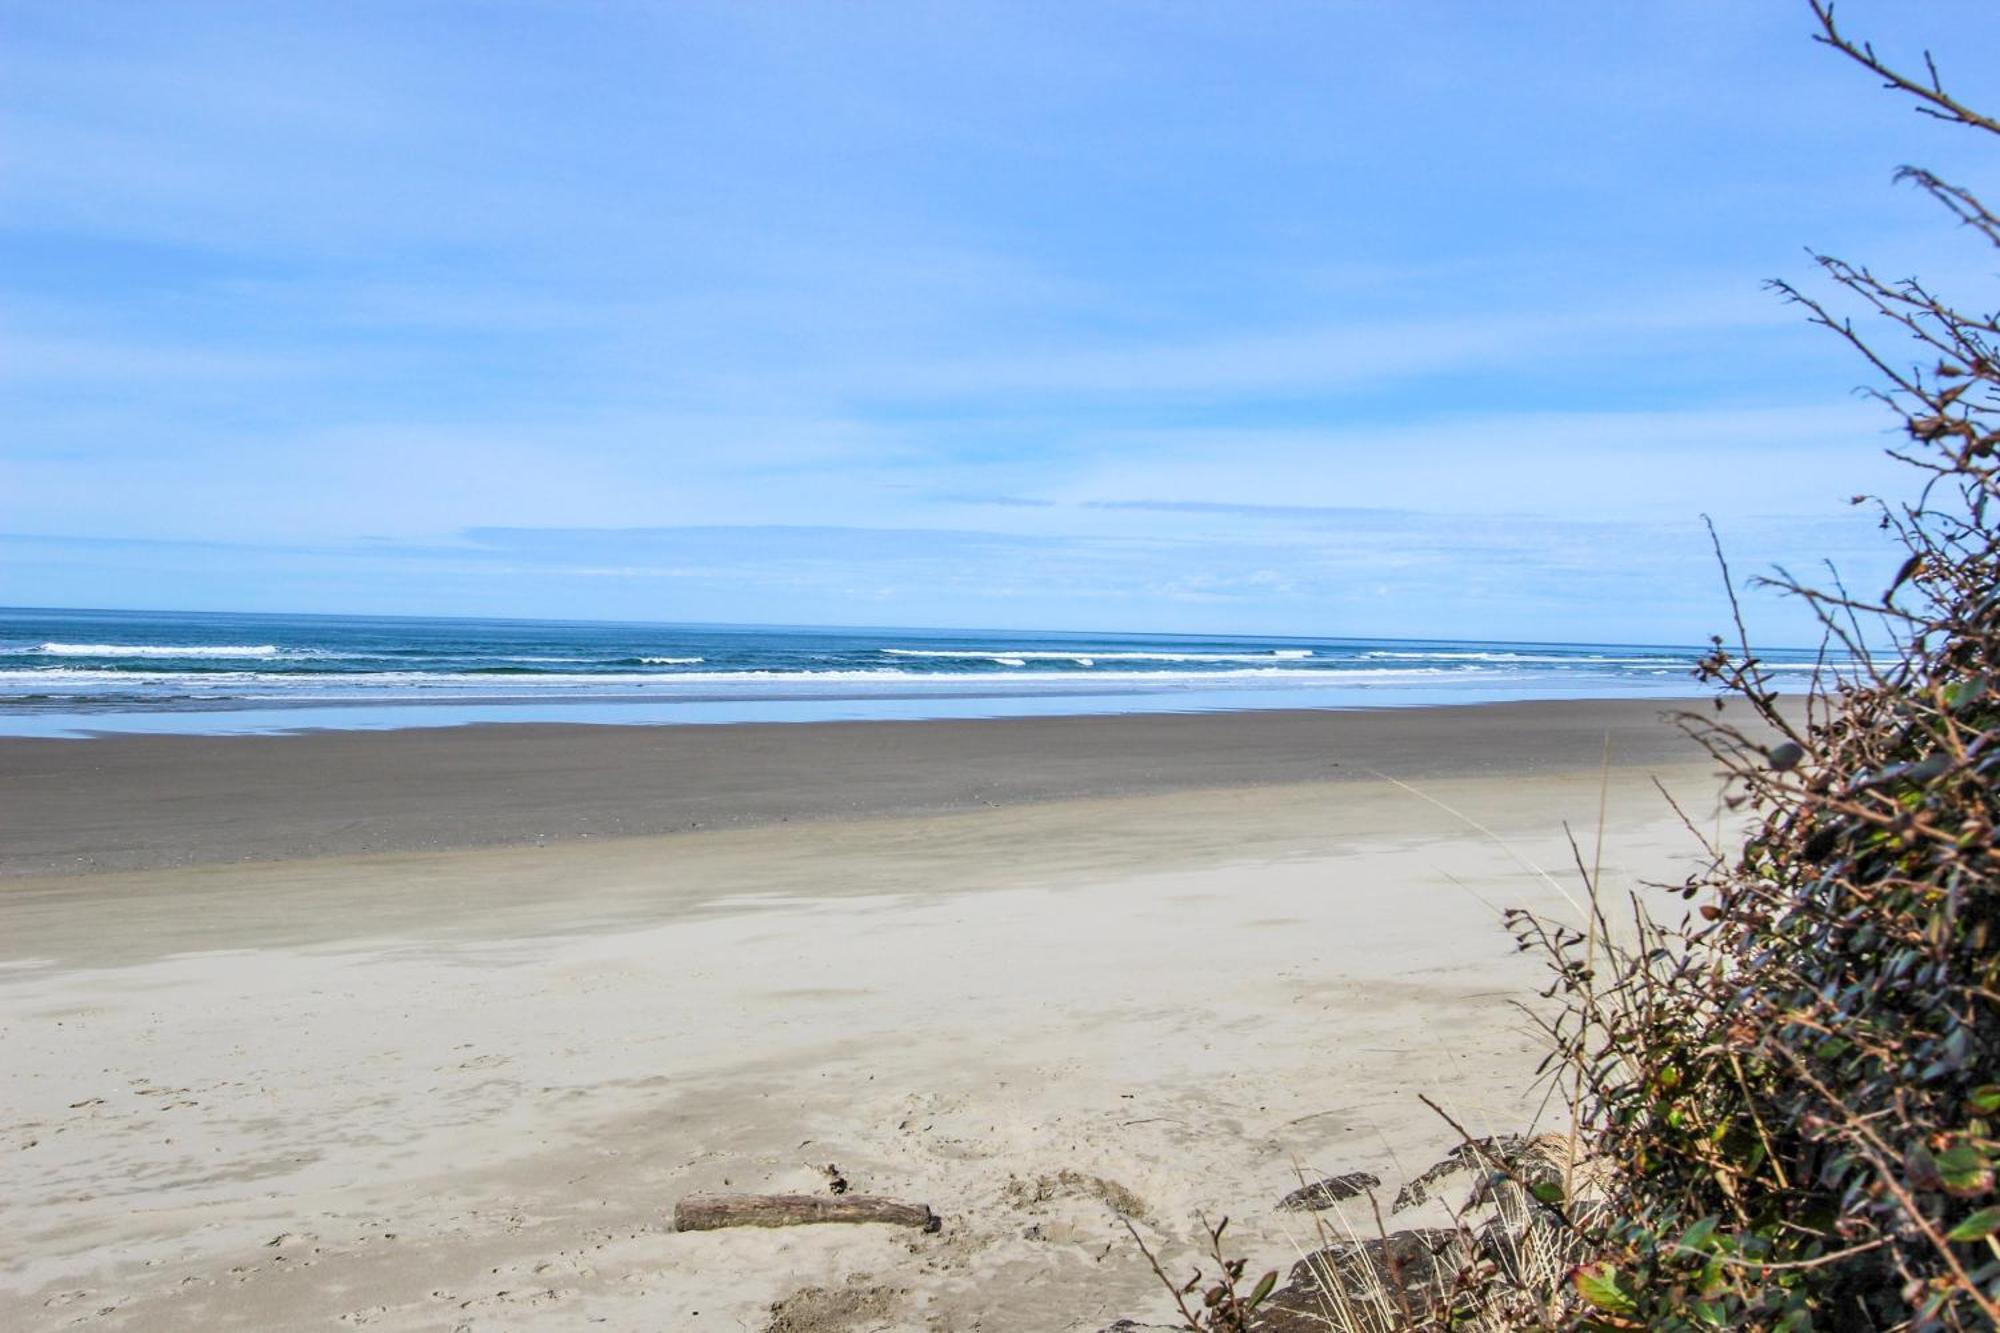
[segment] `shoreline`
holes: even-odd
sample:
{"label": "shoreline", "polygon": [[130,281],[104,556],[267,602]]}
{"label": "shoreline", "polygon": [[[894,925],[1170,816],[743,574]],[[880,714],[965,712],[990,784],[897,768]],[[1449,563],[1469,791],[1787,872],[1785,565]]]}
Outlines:
{"label": "shoreline", "polygon": [[1409,780],[1475,772],[1542,772],[1600,765],[1606,751],[1616,767],[1700,759],[1700,751],[1663,716],[1713,704],[1692,699],[1538,701],[1373,710],[1262,710],[1192,714],[1117,714],[966,720],[752,723],[673,727],[525,723],[385,731],[318,731],[276,736],[125,735],[72,739],[0,738],[0,881],[240,862],[545,844],[812,821],[943,813],[1059,800],[1351,780],[1377,772]]}

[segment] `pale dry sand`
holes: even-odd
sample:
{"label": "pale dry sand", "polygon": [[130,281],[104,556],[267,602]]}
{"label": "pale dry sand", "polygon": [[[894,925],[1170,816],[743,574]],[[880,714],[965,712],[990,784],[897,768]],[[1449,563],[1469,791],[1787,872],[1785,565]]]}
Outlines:
{"label": "pale dry sand", "polygon": [[[0,1154],[0,1325],[10,1329],[766,1329],[772,1303],[808,1285],[846,1293],[792,1328],[1086,1331],[1165,1308],[1113,1205],[1182,1269],[1197,1215],[1223,1216],[1254,1263],[1283,1267],[1310,1238],[1309,1223],[1272,1205],[1306,1173],[1370,1169],[1394,1186],[1453,1142],[1415,1098],[1427,1091],[1479,1129],[1520,1129],[1536,1112],[1536,1041],[1512,1002],[1532,995],[1537,966],[1513,953],[1488,903],[1567,910],[1553,889],[1451,816],[1382,780],[1355,778],[1043,801],[940,813],[512,847],[196,867],[0,883]],[[1600,781],[1595,763],[1550,759],[1523,728],[1510,749],[1467,757],[1482,774],[1421,783],[1571,885],[1563,820],[1596,837]],[[934,1237],[876,1226],[674,1235],[672,1203],[694,1189],[820,1190],[831,1162],[861,1191],[931,1203],[947,1220]],[[1700,849],[1651,785],[1656,774],[1693,810],[1714,810],[1707,766],[1671,752],[1611,768],[1604,854],[1610,887],[1675,876]]]}

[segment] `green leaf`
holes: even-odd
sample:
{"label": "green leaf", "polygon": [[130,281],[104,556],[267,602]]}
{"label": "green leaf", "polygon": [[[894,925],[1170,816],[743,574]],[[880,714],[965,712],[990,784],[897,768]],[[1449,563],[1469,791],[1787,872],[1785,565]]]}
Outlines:
{"label": "green leaf", "polygon": [[1608,1263],[1579,1268],[1574,1275],[1574,1282],[1580,1295],[1593,1306],[1611,1313],[1628,1314],[1636,1311],[1637,1305],[1632,1295],[1623,1286],[1620,1273]]}
{"label": "green leaf", "polygon": [[1706,1250],[1711,1237],[1718,1223],[1718,1217],[1710,1216],[1701,1219],[1689,1227],[1682,1237],[1679,1243],[1680,1248],[1687,1251],[1701,1252]]}
{"label": "green leaf", "polygon": [[1947,1234],[1947,1239],[1956,1242],[1970,1242],[1980,1240],[2000,1230],[2000,1207],[1989,1206],[1978,1210],[1953,1227]]}
{"label": "green leaf", "polygon": [[1536,1200],[1544,1204],[1557,1205],[1563,1201],[1563,1188],[1559,1181],[1547,1180],[1536,1183],[1530,1187],[1530,1192]]}
{"label": "green leaf", "polygon": [[1245,1302],[1246,1306],[1253,1307],[1259,1304],[1269,1295],[1276,1285],[1278,1274],[1276,1270],[1271,1270],[1262,1276]]}
{"label": "green leaf", "polygon": [[1727,1314],[1724,1308],[1719,1302],[1707,1300],[1695,1300],[1690,1307],[1690,1311],[1699,1321],[1708,1326],[1718,1328],[1727,1327]]}
{"label": "green leaf", "polygon": [[1978,701],[1986,692],[1989,687],[1989,682],[1983,675],[1965,680],[1954,682],[1944,688],[1944,699],[1948,708],[1957,709]]}
{"label": "green leaf", "polygon": [[1966,1100],[1974,1110],[1982,1114],[1989,1114],[2000,1111],[2000,1085],[1989,1084],[1973,1089]]}
{"label": "green leaf", "polygon": [[1983,1193],[1992,1189],[1994,1182],[1993,1170],[1984,1152],[1972,1144],[1958,1143],[1936,1154],[1934,1160],[1947,1192],[1961,1196]]}

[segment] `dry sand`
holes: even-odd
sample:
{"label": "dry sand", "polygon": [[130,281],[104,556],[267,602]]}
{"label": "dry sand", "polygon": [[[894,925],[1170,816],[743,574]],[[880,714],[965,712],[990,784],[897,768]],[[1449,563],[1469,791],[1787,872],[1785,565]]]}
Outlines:
{"label": "dry sand", "polygon": [[[1093,762],[1040,735],[1052,777],[1036,783],[1029,723],[988,724],[984,804],[963,809],[966,747],[874,729],[714,729],[700,742],[736,782],[813,790],[754,826],[616,839],[222,864],[286,837],[273,819],[184,801],[192,834],[159,859],[203,853],[211,864],[0,881],[0,1161],[0,1327],[141,1329],[452,1328],[1094,1330],[1118,1316],[1162,1315],[1163,1300],[1119,1222],[1119,1209],[1182,1269],[1198,1215],[1222,1216],[1255,1264],[1287,1265],[1311,1224],[1272,1205],[1306,1173],[1371,1170],[1394,1186],[1453,1141],[1415,1098],[1428,1091],[1474,1127],[1517,1130],[1536,1113],[1535,1038],[1512,1002],[1532,995],[1536,964],[1513,953],[1489,904],[1567,908],[1515,855],[1570,879],[1564,819],[1595,837],[1604,733],[1615,732],[1604,845],[1608,887],[1674,876],[1700,849],[1651,785],[1656,774],[1693,810],[1713,811],[1713,780],[1647,705],[1462,710],[1309,733],[1342,762],[1321,781],[1246,760],[1261,733],[1245,718],[1201,719],[1223,779],[1181,786],[1202,761],[1167,719],[1130,719]],[[672,1203],[700,1189],[821,1191],[831,1162],[861,1191],[929,1203],[946,1217],[936,1236],[876,1226],[673,1234]],[[120,782],[131,753],[97,741],[67,743],[73,801],[44,800],[21,864],[88,849],[91,762]],[[501,786],[561,828],[584,737],[498,735],[515,765]],[[425,824],[424,763],[393,763],[398,735],[370,739],[378,803],[415,812],[361,836],[465,843]],[[211,756],[260,748],[251,776],[326,763],[316,737],[189,745]],[[891,814],[858,777],[894,749],[914,766],[891,796],[927,813]],[[1422,790],[1490,826],[1514,854],[1366,769],[1423,770]],[[157,812],[131,809],[98,853],[129,862]],[[849,763],[802,783],[801,762],[845,745]],[[402,735],[406,754],[478,741]],[[613,766],[630,733],[600,730]],[[870,813],[833,820],[836,798]]]}

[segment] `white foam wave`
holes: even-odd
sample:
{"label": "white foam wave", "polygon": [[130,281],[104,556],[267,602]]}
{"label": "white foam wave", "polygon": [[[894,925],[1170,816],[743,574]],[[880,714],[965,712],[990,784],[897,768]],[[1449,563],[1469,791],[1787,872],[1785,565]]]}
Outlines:
{"label": "white foam wave", "polygon": [[705,658],[698,656],[677,657],[673,656],[643,656],[638,659],[640,663],[647,665],[694,665],[703,663]]}
{"label": "white foam wave", "polygon": [[223,658],[231,659],[276,658],[283,652],[277,645],[148,645],[45,642],[24,652],[35,655],[112,658]]}
{"label": "white foam wave", "polygon": [[[0,694],[55,684],[113,686],[126,689],[170,685],[183,690],[250,685],[298,696],[320,696],[339,691],[396,688],[471,690],[486,694],[511,694],[556,689],[628,687],[643,693],[684,691],[689,686],[795,683],[807,686],[861,684],[948,689],[989,684],[1075,686],[1080,678],[1070,673],[1047,671],[970,672],[946,675],[890,667],[816,670],[759,670],[658,673],[546,673],[514,675],[404,671],[298,675],[247,670],[190,675],[170,672],[119,671],[74,667],[44,667],[0,671]],[[1439,667],[1358,668],[1338,671],[1265,666],[1205,671],[1131,670],[1097,672],[1087,678],[1094,684],[1145,683],[1199,684],[1240,680],[1304,681],[1329,683],[1352,680],[1397,679],[1450,674],[1450,669]]]}
{"label": "white foam wave", "polygon": [[1013,649],[954,650],[886,648],[879,651],[886,655],[911,658],[985,661],[1012,667],[1023,666],[1032,661],[1068,662],[1082,667],[1092,667],[1102,661],[1127,661],[1259,663],[1277,660],[1299,660],[1313,657],[1313,650],[1275,650],[1263,653],[1148,652],[1119,650],[1078,652],[1074,651]]}

